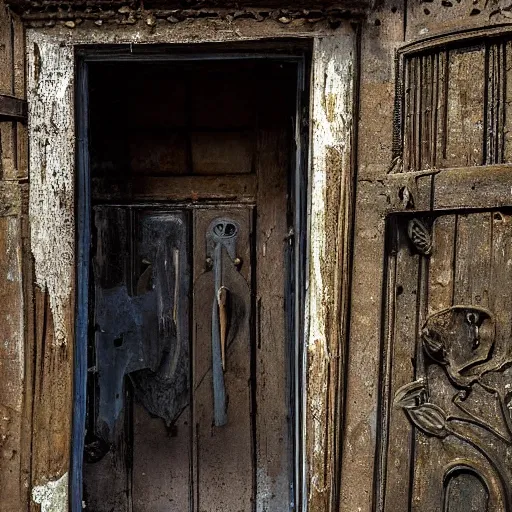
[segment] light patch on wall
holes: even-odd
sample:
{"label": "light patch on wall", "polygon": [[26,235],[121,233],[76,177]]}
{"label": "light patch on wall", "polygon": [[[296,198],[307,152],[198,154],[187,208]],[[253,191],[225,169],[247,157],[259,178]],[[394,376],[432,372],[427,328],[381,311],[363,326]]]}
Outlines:
{"label": "light patch on wall", "polygon": [[31,230],[31,247],[35,262],[36,285],[48,292],[55,330],[55,344],[64,346],[68,341],[68,312],[71,302],[74,267],[74,160],[75,156],[73,98],[74,51],[72,46],[61,45],[58,40],[30,30],[27,36],[29,105],[30,177],[30,203],[29,210]]}
{"label": "light patch on wall", "polygon": [[43,485],[34,487],[32,491],[32,498],[35,503],[41,505],[41,512],[67,512],[68,508],[68,473],[65,473],[61,478],[55,481],[51,481]]}
{"label": "light patch on wall", "polygon": [[[336,391],[328,388],[339,378],[332,371],[331,360],[337,358],[342,333],[332,326],[333,318],[338,323],[343,310],[340,290],[344,291],[348,277],[340,274],[340,265],[348,243],[343,220],[348,207],[351,166],[351,147],[355,46],[353,33],[347,32],[334,36],[315,39],[313,54],[311,113],[311,156],[310,165],[311,201],[309,209],[309,281],[306,296],[306,313],[305,324],[307,351],[307,365],[306,450],[309,484],[308,501],[311,508],[324,507],[333,484],[335,457],[333,447],[333,416],[329,402]],[[332,470],[325,472],[326,466]]]}

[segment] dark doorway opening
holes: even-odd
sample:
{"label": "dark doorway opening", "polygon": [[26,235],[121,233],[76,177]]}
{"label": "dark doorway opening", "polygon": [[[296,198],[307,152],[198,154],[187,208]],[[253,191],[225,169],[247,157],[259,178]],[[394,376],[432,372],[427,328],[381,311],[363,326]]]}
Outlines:
{"label": "dark doorway opening", "polygon": [[84,500],[88,509],[98,512],[238,511],[296,509],[300,494],[299,479],[302,351],[300,345],[305,200],[303,98],[306,52],[303,48],[288,55],[236,53],[139,55],[132,53],[83,51],[79,56],[78,120],[79,134],[79,266],[72,493],[75,512]]}

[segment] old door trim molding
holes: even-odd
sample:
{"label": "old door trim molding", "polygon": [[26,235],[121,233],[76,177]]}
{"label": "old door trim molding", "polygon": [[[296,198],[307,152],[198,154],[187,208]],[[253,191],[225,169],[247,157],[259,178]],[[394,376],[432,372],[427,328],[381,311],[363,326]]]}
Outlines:
{"label": "old door trim molding", "polygon": [[[77,265],[76,240],[84,226],[76,224],[77,211],[83,204],[75,204],[77,183],[75,155],[81,141],[75,138],[75,46],[87,44],[153,43],[169,44],[255,41],[271,38],[309,38],[314,40],[310,124],[310,154],[307,179],[308,184],[306,240],[297,237],[297,247],[307,252],[306,273],[302,280],[306,286],[302,365],[304,389],[297,405],[304,413],[295,438],[305,454],[299,465],[302,503],[296,503],[296,510],[335,511],[338,502],[340,428],[342,424],[343,366],[348,323],[348,300],[354,171],[354,121],[358,34],[348,21],[334,29],[324,22],[309,27],[297,21],[286,25],[273,22],[260,23],[244,21],[240,24],[205,20],[161,28],[133,26],[101,31],[60,27],[27,30],[29,127],[30,139],[30,220],[32,232],[31,247],[35,262],[38,287],[48,292],[54,332],[45,348],[47,360],[52,363],[40,385],[46,400],[44,404],[33,404],[37,410],[52,409],[52,415],[34,413],[34,430],[47,431],[68,449],[64,457],[58,457],[34,442],[32,487],[38,486],[32,497],[42,505],[42,511],[63,512],[68,510],[68,474],[70,467],[71,430],[55,429],[51,418],[65,418],[64,425],[70,425],[73,402],[73,347],[75,336],[76,273]],[[57,381],[59,396],[52,396]]]}

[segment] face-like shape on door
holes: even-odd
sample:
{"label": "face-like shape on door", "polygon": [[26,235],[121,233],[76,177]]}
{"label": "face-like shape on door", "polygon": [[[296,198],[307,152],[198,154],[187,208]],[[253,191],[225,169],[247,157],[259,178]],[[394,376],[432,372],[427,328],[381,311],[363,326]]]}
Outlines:
{"label": "face-like shape on door", "polygon": [[427,320],[422,330],[422,338],[425,350],[433,360],[445,366],[448,374],[454,384],[463,387],[467,387],[477,380],[483,373],[493,369],[492,353],[495,341],[495,323],[492,313],[482,307],[465,305],[457,305],[431,315]]}

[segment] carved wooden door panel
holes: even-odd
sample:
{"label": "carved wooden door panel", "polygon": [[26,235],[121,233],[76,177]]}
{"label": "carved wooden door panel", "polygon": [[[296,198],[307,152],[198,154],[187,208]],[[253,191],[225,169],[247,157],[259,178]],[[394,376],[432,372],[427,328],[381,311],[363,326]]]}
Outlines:
{"label": "carved wooden door panel", "polygon": [[510,128],[510,78],[511,41],[501,38],[484,38],[407,52],[402,57],[402,81],[397,93],[403,92],[398,135],[402,144],[388,180],[395,201],[387,218],[387,275],[382,346],[380,407],[375,500],[379,511],[399,512],[495,512],[512,510],[512,216],[510,189],[512,178]]}
{"label": "carved wooden door panel", "polygon": [[174,210],[143,207],[100,206],[95,208],[94,305],[94,329],[89,350],[96,365],[90,369],[88,419],[85,454],[85,497],[88,508],[98,511],[252,511],[254,496],[253,432],[251,354],[253,349],[251,329],[251,259],[252,207],[206,208]]}

